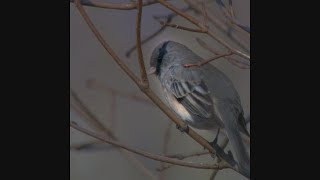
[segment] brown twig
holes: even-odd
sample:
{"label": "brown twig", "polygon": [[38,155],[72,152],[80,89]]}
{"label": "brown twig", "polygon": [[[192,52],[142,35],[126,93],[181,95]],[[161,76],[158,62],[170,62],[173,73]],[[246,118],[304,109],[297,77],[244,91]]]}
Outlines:
{"label": "brown twig", "polygon": [[[146,43],[161,33],[166,27],[167,26],[161,26],[161,28],[152,34],[148,36],[148,37],[141,41],[141,45],[145,44]],[[173,18],[177,16],[177,14],[173,13],[166,16],[166,18],[165,23],[169,23],[171,22]],[[135,45],[130,48],[129,49],[126,53],[126,57],[130,57],[131,53],[136,49],[136,45]],[[163,16],[153,16],[154,19],[158,21],[158,19],[162,17]],[[187,11],[191,9],[189,7],[182,10],[183,11]]]}
{"label": "brown twig", "polygon": [[[242,62],[234,58],[230,57],[225,57],[229,62],[238,67],[242,69],[247,69],[250,67],[246,64],[245,64]],[[196,40],[199,44],[201,46],[205,49],[216,55],[220,55],[222,53],[220,53],[214,49],[212,48],[203,41],[201,39],[197,38],[196,39]],[[238,65],[240,64],[244,65],[242,66]]]}
{"label": "brown twig", "polygon": [[192,32],[204,33],[208,32],[206,30],[202,29],[198,29],[186,27],[171,23],[169,23],[158,20],[161,25],[164,26],[173,27],[177,29],[180,29]]}
{"label": "brown twig", "polygon": [[[208,155],[211,153],[207,152],[193,152],[193,153],[182,155],[184,154],[179,154],[165,155],[168,157],[172,158],[176,158],[180,160],[181,160],[192,157],[199,156]],[[175,165],[172,164],[168,164],[170,165],[163,166],[157,169],[158,171],[162,172],[167,169],[171,168],[171,167]],[[222,141],[221,146],[221,147],[223,150],[226,146],[228,142],[228,138],[226,138]],[[221,162],[221,160],[218,156],[218,161]]]}
{"label": "brown twig", "polygon": [[94,25],[87,14],[86,13],[81,3],[80,4],[80,0],[75,0],[75,4],[81,15],[84,19],[101,44],[113,58],[118,65],[122,68],[133,81],[138,83],[139,84],[140,84],[140,80],[139,79],[130,69],[117,55],[110,46],[109,46],[95,27]]}
{"label": "brown twig", "polygon": [[[240,47],[247,51],[248,51],[247,47],[240,42],[240,41],[230,34],[226,33],[227,30],[229,26],[233,26],[232,25],[229,21],[224,21],[224,23],[219,20],[218,16],[214,15],[214,14],[213,10],[210,14],[210,16],[208,13],[208,19],[211,23],[215,25],[215,27],[219,29],[221,32],[227,36]],[[194,12],[200,14],[202,13],[202,9],[199,8],[197,4],[202,3],[201,1],[195,0],[197,1],[191,0],[184,0]],[[243,31],[239,31],[238,29],[235,29],[239,32],[243,33]],[[238,35],[237,38],[239,38]]]}
{"label": "brown twig", "polygon": [[[106,145],[105,143],[97,142],[86,142],[88,143],[83,143],[75,144],[70,146],[70,150],[82,151],[87,150],[85,151],[92,150],[96,150],[99,148],[96,146],[102,145]],[[110,146],[104,146],[102,149],[105,151],[111,150],[116,148],[112,145],[108,145]]]}
{"label": "brown twig", "polygon": [[230,12],[230,16],[231,14],[232,19],[235,19],[234,10],[233,9],[232,0],[229,0]]}
{"label": "brown twig", "polygon": [[[101,2],[94,2],[90,0],[81,0],[81,4],[87,6],[95,7],[100,8],[112,9],[123,10],[129,10],[136,9],[137,7],[137,3],[133,1],[124,3],[119,3]],[[143,6],[147,6],[158,3],[156,0],[145,0],[142,5]],[[77,1],[75,0],[70,0],[71,3],[75,3]]]}
{"label": "brown twig", "polygon": [[94,79],[88,79],[86,85],[87,83],[87,87],[90,88],[98,90],[102,90],[112,94],[112,93],[116,95],[117,96],[123,97],[129,99],[133,101],[144,103],[148,105],[154,106],[154,103],[153,103],[148,99],[144,97],[142,97],[138,95],[137,94],[124,92],[113,88],[109,87],[98,82]]}
{"label": "brown twig", "polygon": [[183,159],[197,156],[208,155],[212,153],[208,152],[192,152],[194,153],[184,154],[178,154],[166,155],[167,157],[174,158],[181,160],[183,160]]}
{"label": "brown twig", "polygon": [[[109,137],[114,140],[118,140],[117,139],[111,130],[103,125],[98,119],[86,106],[80,99],[76,93],[71,89],[71,98],[72,96],[71,107],[72,107],[85,119],[88,124],[103,134],[107,137]],[[126,159],[134,164],[136,168],[137,168],[147,176],[151,177],[151,179],[155,179],[155,177],[151,171],[147,169],[144,165],[131,154],[129,152],[125,151],[122,149],[118,149],[120,153],[122,153]]]}
{"label": "brown twig", "polygon": [[[186,126],[184,122],[162,102],[160,98],[149,88],[144,86],[128,67],[125,64],[115,53],[110,47],[107,43],[102,37],[100,33],[99,33],[82,6],[79,0],[76,0],[76,6],[89,27],[98,39],[99,41],[107,51],[113,58],[124,72],[133,80],[143,93],[147,95],[176,125],[180,127],[184,127]],[[186,134],[190,136],[192,138],[202,146],[210,151],[211,153],[215,153],[215,151],[211,145],[201,136],[193,130],[190,127],[186,133]],[[241,174],[242,174],[239,170],[238,168],[233,168],[233,169]],[[161,0],[162,3],[168,3],[162,0]],[[228,163],[224,159],[222,162]],[[178,12],[181,13],[181,11]]]}
{"label": "brown twig", "polygon": [[250,56],[243,52],[239,50],[234,48],[227,43],[214,33],[213,32],[208,30],[208,28],[204,26],[201,22],[197,20],[193,17],[189,15],[175,7],[171,4],[164,0],[158,0],[158,2],[162,4],[164,6],[181,16],[200,28],[201,29],[208,32],[207,33],[207,34],[214,39],[234,53],[249,60],[250,60]]}
{"label": "brown twig", "polygon": [[144,64],[142,51],[141,44],[141,25],[142,7],[142,0],[137,0],[137,9],[138,9],[136,21],[136,44],[137,48],[138,60],[140,68],[141,78],[141,85],[145,87],[142,88],[148,88],[149,86],[148,78],[147,77],[146,70]]}
{"label": "brown twig", "polygon": [[199,67],[208,63],[217,59],[224,57],[229,56],[233,54],[233,52],[229,52],[229,53],[222,54],[217,56],[201,62],[194,64],[184,64],[185,69],[186,68],[195,67]]}
{"label": "brown twig", "polygon": [[85,105],[80,99],[76,92],[74,92],[71,88],[70,90],[71,99],[70,103],[71,107],[79,114],[85,119],[89,126],[90,126],[96,129],[100,132],[102,132],[107,136],[111,137],[112,138],[116,138],[112,135],[114,134],[100,122],[96,117]]}
{"label": "brown twig", "polygon": [[204,19],[204,23],[207,28],[208,28],[208,18],[207,9],[205,3],[206,2],[201,2],[203,15]]}
{"label": "brown twig", "polygon": [[[225,149],[225,148],[227,145],[229,141],[227,137],[225,137],[222,142],[221,144],[221,148],[224,149]],[[214,179],[217,174],[219,170],[213,170],[213,171],[209,179],[210,180],[214,180]],[[218,156],[217,161],[218,164],[219,162],[220,164],[221,160]]]}
{"label": "brown twig", "polygon": [[167,157],[154,154],[138,149],[130,147],[117,141],[115,141],[105,138],[105,137],[95,133],[83,128],[76,124],[70,122],[70,126],[75,129],[83,133],[100,140],[106,143],[122,148],[126,150],[134,153],[154,160],[168,163],[192,168],[203,169],[221,169],[230,168],[232,169],[234,167],[231,167],[225,163],[221,163],[210,165],[212,164],[201,163],[197,163],[187,162],[179,160],[173,158],[169,158]]}
{"label": "brown twig", "polygon": [[227,1],[229,2],[229,10],[225,7],[221,7],[220,5],[220,9],[222,9],[222,12],[225,16],[227,20],[226,23],[230,26],[232,27],[239,32],[240,32],[248,36],[250,36],[250,32],[249,32],[237,23],[237,21],[235,17],[234,11],[233,9],[232,0]]}
{"label": "brown twig", "polygon": [[[171,136],[170,130],[171,130],[172,123],[171,120],[168,124],[168,125],[165,132],[164,139],[163,151],[162,152],[163,154],[167,154],[168,152],[169,141]],[[159,176],[159,180],[163,180],[164,178],[164,172],[160,172]],[[165,163],[163,162],[160,163],[161,167],[165,167]]]}
{"label": "brown twig", "polygon": [[[209,155],[211,153],[209,152],[198,152],[189,154],[185,155],[179,154],[170,155],[166,155],[166,157],[175,158],[181,160],[192,157],[205,155]],[[170,168],[174,166],[174,164],[170,164],[162,166],[159,168],[157,168],[157,171],[164,172],[165,170]]]}
{"label": "brown twig", "polygon": [[112,129],[114,131],[116,128],[116,122],[117,122],[116,118],[117,102],[117,96],[115,92],[111,92],[111,103],[109,111],[110,116],[109,119],[111,124],[110,125],[110,129]]}

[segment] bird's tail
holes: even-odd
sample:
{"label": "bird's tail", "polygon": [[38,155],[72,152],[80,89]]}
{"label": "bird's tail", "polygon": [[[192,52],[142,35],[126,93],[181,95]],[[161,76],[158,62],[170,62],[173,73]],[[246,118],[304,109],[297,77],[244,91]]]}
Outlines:
{"label": "bird's tail", "polygon": [[250,177],[250,160],[249,155],[246,150],[245,146],[240,133],[241,131],[239,126],[237,122],[237,117],[235,116],[234,115],[233,111],[228,111],[229,107],[225,107],[223,110],[226,112],[222,113],[221,113],[224,126],[230,143],[239,165],[239,169],[242,173],[248,177]]}

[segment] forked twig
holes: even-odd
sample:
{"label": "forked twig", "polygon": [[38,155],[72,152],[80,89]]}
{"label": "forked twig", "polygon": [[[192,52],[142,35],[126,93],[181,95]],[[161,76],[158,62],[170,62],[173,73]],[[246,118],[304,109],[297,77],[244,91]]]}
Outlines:
{"label": "forked twig", "polygon": [[137,0],[137,9],[138,9],[136,21],[136,42],[139,66],[140,66],[141,80],[141,85],[145,87],[142,88],[147,88],[149,87],[149,83],[148,80],[144,63],[143,58],[142,50],[141,45],[141,25],[142,7],[142,0]]}
{"label": "forked twig", "polygon": [[240,56],[249,60],[250,60],[250,56],[247,54],[239,50],[234,48],[227,43],[222,39],[214,33],[211,31],[199,21],[197,20],[193,17],[189,15],[175,7],[171,4],[164,0],[158,0],[159,4],[160,3],[169,9],[173,11],[182,17],[186,19],[192,23],[197,26],[201,29],[208,32],[207,33],[207,34],[225,47],[234,53]]}
{"label": "forked twig", "polygon": [[[113,58],[124,72],[132,79],[141,90],[144,93],[168,116],[175,124],[181,127],[185,127],[185,123],[164,104],[161,100],[150,88],[140,81],[140,80],[128,67],[116,54],[110,47],[102,37],[93,24],[89,17],[86,13],[79,0],[76,0],[76,6],[89,27],[95,35],[99,41],[107,51]],[[196,141],[212,153],[216,153],[214,149],[203,137],[190,128],[186,133],[187,134]],[[167,2],[163,0],[157,0],[162,4],[175,12],[180,15],[184,13],[182,12]],[[247,55],[238,50],[234,49],[231,46],[231,50],[236,54],[244,57],[250,60],[250,56]],[[227,164],[224,158],[221,162],[224,166],[231,168],[236,171],[239,172],[238,168],[233,167]],[[188,18],[184,17],[193,23],[199,23],[193,17],[189,16]],[[215,38],[217,41],[217,37],[211,32],[208,32],[208,35]],[[201,28],[205,28],[200,22],[197,26]],[[219,169],[222,167],[218,165],[214,167]],[[218,38],[218,42],[222,43],[221,39]],[[140,68],[144,68],[144,66],[140,66]]]}
{"label": "forked twig", "polygon": [[74,123],[70,123],[70,126],[75,129],[83,133],[100,140],[106,143],[111,144],[129,151],[154,160],[173,164],[192,168],[203,169],[222,169],[229,168],[233,169],[234,168],[225,163],[221,162],[217,164],[212,164],[214,165],[203,163],[197,163],[187,162],[179,160],[173,158],[169,158],[165,156],[162,156],[154,154],[138,149],[130,147],[117,141],[113,141],[95,133],[83,128],[78,125]]}
{"label": "forked twig", "polygon": [[[80,99],[76,93],[71,89],[71,107],[75,109],[86,121],[88,124],[103,134],[107,137],[109,137],[112,139],[117,140],[117,139],[111,130],[103,125],[98,119],[86,106]],[[155,177],[151,171],[147,169],[144,165],[131,154],[128,152],[121,149],[118,149],[120,153],[122,153],[127,160],[131,162],[142,172],[147,176],[152,177],[150,178],[155,179]]]}
{"label": "forked twig", "polygon": [[[137,3],[133,1],[124,3],[119,3],[101,2],[95,2],[91,0],[81,0],[81,2],[80,2],[82,5],[94,7],[101,8],[111,9],[124,10],[129,10],[136,9],[137,7]],[[145,0],[142,5],[143,6],[147,6],[158,3],[156,0]],[[75,0],[70,0],[70,2],[74,3],[77,1]]]}
{"label": "forked twig", "polygon": [[208,63],[217,59],[224,57],[229,56],[233,54],[233,52],[229,52],[229,53],[222,54],[217,56],[201,62],[194,64],[185,64],[184,67],[186,68],[195,67],[199,67]]}
{"label": "forked twig", "polygon": [[[236,66],[242,69],[247,69],[250,67],[246,64],[243,63],[245,62],[242,62],[236,59],[229,56],[224,57],[231,63]],[[212,48],[203,41],[201,39],[197,38],[196,39],[196,40],[199,44],[201,46],[205,49],[214,54],[218,56],[222,54],[220,53],[214,49]]]}

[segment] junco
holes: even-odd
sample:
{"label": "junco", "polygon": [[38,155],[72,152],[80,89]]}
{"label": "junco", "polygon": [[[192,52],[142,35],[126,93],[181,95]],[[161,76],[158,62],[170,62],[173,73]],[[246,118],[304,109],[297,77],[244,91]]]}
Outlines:
{"label": "junco", "polygon": [[235,154],[239,162],[239,169],[250,175],[250,159],[241,136],[243,134],[249,135],[245,127],[245,119],[239,96],[232,83],[226,75],[209,63],[201,66],[186,67],[185,64],[195,64],[204,60],[189,49],[189,48],[179,43],[172,41],[165,41],[157,46],[153,51],[151,57],[149,74],[155,74],[161,84],[164,96],[169,107],[189,125],[195,128],[200,129],[211,130],[221,128],[225,130]]}

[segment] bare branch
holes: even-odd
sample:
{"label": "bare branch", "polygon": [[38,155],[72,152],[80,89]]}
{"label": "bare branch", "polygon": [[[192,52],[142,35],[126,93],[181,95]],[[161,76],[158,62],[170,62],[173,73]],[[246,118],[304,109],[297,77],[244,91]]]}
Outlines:
{"label": "bare branch", "polygon": [[90,88],[98,90],[102,90],[108,93],[114,94],[117,96],[123,97],[129,99],[133,101],[144,103],[148,105],[154,106],[154,102],[153,104],[149,99],[146,98],[133,93],[129,93],[121,91],[120,90],[109,87],[98,82],[94,79],[88,79],[86,83],[87,87]]}
{"label": "bare branch", "polygon": [[171,158],[150,153],[139,149],[133,148],[119,142],[108,139],[102,136],[83,128],[76,124],[70,122],[70,126],[75,129],[83,133],[100,140],[106,143],[111,144],[117,146],[126,150],[154,160],[168,163],[192,168],[203,169],[222,169],[229,168],[233,169],[231,167],[225,163],[220,163],[212,165],[204,163],[197,163],[187,162]]}
{"label": "bare branch", "polygon": [[[180,160],[184,160],[183,159],[197,156],[210,155],[210,153],[208,152],[192,152],[194,153],[184,154],[186,155],[181,154],[177,154],[167,155],[165,156],[172,158],[176,158]],[[162,172],[167,169],[171,168],[171,167],[175,165],[172,164],[168,164],[170,165],[163,166],[157,169],[158,171]],[[222,141],[221,146],[221,148],[224,149],[228,143],[228,138],[226,138]],[[221,160],[218,156],[218,162],[221,162]]]}
{"label": "bare branch", "polygon": [[235,19],[234,10],[233,9],[232,0],[229,0],[230,12],[231,18],[234,19]]}
{"label": "bare branch", "polygon": [[206,27],[199,21],[193,17],[180,10],[171,4],[164,0],[158,0],[158,2],[162,4],[162,5],[166,7],[177,14],[186,19],[195,25],[202,29],[206,29]]}
{"label": "bare branch", "polygon": [[[145,44],[146,43],[161,33],[166,27],[167,26],[161,26],[161,28],[152,34],[148,36],[148,37],[141,41],[141,45]],[[171,22],[173,18],[177,16],[177,14],[173,13],[171,14],[170,14],[166,16],[153,16],[154,19],[158,20],[160,18],[166,17],[165,23],[166,21],[166,23],[170,23]],[[130,48],[129,49],[126,53],[126,57],[130,57],[131,53],[136,49],[136,45],[135,45]],[[187,11],[191,9],[189,7],[182,10],[183,11]]]}
{"label": "bare branch", "polygon": [[[171,130],[172,123],[171,120],[168,124],[164,137],[164,142],[163,149],[162,153],[165,154],[167,154],[168,150],[169,141],[171,136],[170,130]],[[162,171],[159,176],[159,180],[164,180],[164,174]],[[165,167],[165,163],[163,162],[161,162],[161,168],[164,167]]]}
{"label": "bare branch", "polygon": [[212,153],[205,151],[207,152],[195,152],[187,154],[179,154],[165,155],[168,157],[172,158],[176,158],[180,160],[187,158],[198,156],[206,155],[210,155]]}
{"label": "bare branch", "polygon": [[[215,15],[213,11],[211,11],[210,16],[208,13],[208,19],[211,23],[215,25],[215,27],[219,29],[221,32],[227,36],[240,47],[248,51],[247,47],[241,42],[233,36],[230,34],[226,33],[228,27],[233,26],[229,21],[227,21],[221,22],[217,16]],[[203,15],[203,10],[200,8],[199,8],[197,4],[202,3],[201,1],[197,0],[184,0],[195,13],[200,14],[202,13]],[[235,29],[239,32],[243,33],[243,31],[239,31],[238,29]],[[238,35],[237,38],[239,38]]]}
{"label": "bare branch", "polygon": [[[225,57],[229,62],[238,67],[242,69],[246,69],[250,68],[250,66],[234,58],[230,57],[226,56],[228,57]],[[196,39],[196,40],[199,44],[201,46],[212,53],[216,55],[221,55],[221,53],[220,53],[214,49],[212,48],[203,41],[201,39],[197,38]]]}
{"label": "bare branch", "polygon": [[[86,22],[89,26],[89,27],[92,31],[97,37],[99,41],[107,51],[114,59],[124,72],[126,72],[128,75],[136,84],[141,90],[144,93],[167,115],[174,123],[180,127],[184,127],[186,126],[184,122],[162,102],[160,98],[149,88],[145,88],[145,86],[143,86],[139,80],[132,72],[115,53],[109,46],[102,37],[93,24],[85,11],[82,6],[79,0],[77,0],[76,5],[80,13],[83,17]],[[190,127],[186,133],[187,134],[196,141],[211,152],[211,153],[215,153],[215,151],[213,147],[201,136],[193,130]],[[220,154],[218,156],[224,157],[228,157],[228,155],[223,152],[219,151]],[[167,2],[162,0],[158,1],[164,4],[167,4]],[[233,169],[238,172],[239,172],[239,168],[231,168]],[[182,14],[180,10],[178,10],[178,14]],[[224,160],[221,162],[231,163]],[[171,4],[168,6],[172,8]]]}
{"label": "bare branch", "polygon": [[[112,131],[106,127],[103,126],[103,125],[98,119],[85,105],[80,99],[76,93],[71,89],[71,96],[73,101],[71,101],[71,106],[81,115],[82,115],[89,124],[102,133],[107,137],[107,136],[114,140],[117,140],[117,137],[115,137]],[[127,160],[131,162],[142,172],[147,176],[152,177],[150,178],[155,179],[155,177],[151,171],[147,169],[144,165],[131,154],[128,152],[121,149],[118,149],[120,153],[122,153]]]}
{"label": "bare branch", "polygon": [[180,29],[192,32],[205,33],[208,31],[201,29],[197,29],[181,26],[180,26],[176,24],[169,23],[158,20],[161,25],[164,26],[172,27],[178,29]]}
{"label": "bare branch", "polygon": [[201,2],[203,15],[204,17],[204,23],[207,28],[208,28],[208,18],[207,9],[205,3],[206,2]]}
{"label": "bare branch", "polygon": [[231,52],[223,54],[217,56],[201,62],[196,64],[185,64],[184,67],[186,68],[195,67],[199,67],[208,63],[217,59],[224,57],[229,56],[233,54],[234,53]]}
{"label": "bare branch", "polygon": [[144,87],[144,88],[148,88],[149,86],[148,78],[147,77],[146,70],[144,64],[142,51],[141,44],[141,24],[142,6],[142,0],[137,0],[137,7],[138,9],[136,21],[136,42],[139,65],[140,66],[141,80],[142,80],[141,85],[145,86]]}
{"label": "bare branch", "polygon": [[[123,10],[129,10],[136,9],[137,7],[137,3],[133,1],[124,3],[119,3],[101,2],[94,2],[90,0],[81,0],[81,4],[87,6],[95,7],[100,8],[112,9]],[[147,6],[158,3],[156,0],[145,0],[142,5],[143,6]],[[70,0],[71,3],[75,3],[77,1],[75,0]]]}
{"label": "bare branch", "polygon": [[193,17],[189,15],[175,7],[171,4],[163,0],[158,0],[159,4],[160,3],[169,9],[173,11],[182,17],[188,20],[192,23],[200,28],[205,31],[207,31],[207,34],[214,39],[234,53],[249,60],[250,60],[250,56],[243,52],[234,48],[227,43],[214,33],[213,32],[208,30],[208,28],[204,26],[201,22],[197,20]]}
{"label": "bare branch", "polygon": [[84,19],[98,40],[101,44],[113,58],[118,65],[122,68],[133,81],[139,84],[140,82],[139,78],[133,73],[130,69],[117,55],[107,43],[103,38],[102,36],[95,27],[85,11],[79,0],[75,0],[76,7],[77,7],[81,15]]}
{"label": "bare branch", "polygon": [[106,151],[115,149],[116,148],[112,145],[108,144],[108,146],[107,147],[105,143],[97,142],[86,142],[88,143],[83,143],[75,144],[70,146],[70,150],[83,151],[89,151],[98,150],[102,150]]}
{"label": "bare branch", "polygon": [[[227,137],[225,137],[222,142],[221,144],[221,148],[224,149],[225,149],[225,148],[227,145],[229,141]],[[214,180],[214,179],[217,174],[219,170],[213,170],[213,171],[209,179],[210,180]],[[221,160],[218,156],[217,163],[220,163],[221,161]]]}

